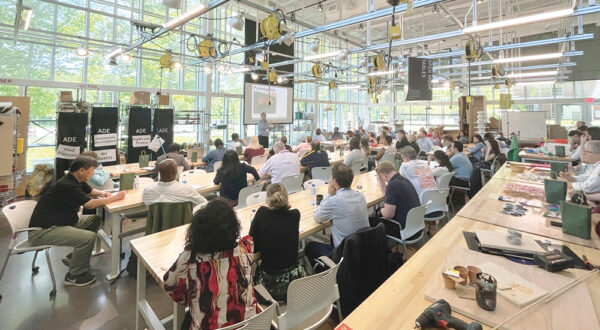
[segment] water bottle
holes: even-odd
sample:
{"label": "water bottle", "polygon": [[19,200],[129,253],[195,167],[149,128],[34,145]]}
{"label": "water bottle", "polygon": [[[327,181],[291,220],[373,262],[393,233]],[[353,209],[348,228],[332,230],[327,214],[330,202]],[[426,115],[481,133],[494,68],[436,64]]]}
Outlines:
{"label": "water bottle", "polygon": [[312,184],[311,187],[311,205],[314,206],[316,205],[316,188],[314,184]]}
{"label": "water bottle", "polygon": [[357,188],[358,190],[362,190],[363,186],[362,188],[362,183],[360,179],[357,183]]}
{"label": "water bottle", "polygon": [[140,185],[139,179],[139,175],[137,175],[134,180],[134,189],[137,189],[135,190],[139,189],[139,183]]}

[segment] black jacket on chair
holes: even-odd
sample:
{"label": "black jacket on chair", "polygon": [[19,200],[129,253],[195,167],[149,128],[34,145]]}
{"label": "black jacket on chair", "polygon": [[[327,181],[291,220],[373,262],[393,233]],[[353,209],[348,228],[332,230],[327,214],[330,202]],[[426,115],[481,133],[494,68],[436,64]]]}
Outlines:
{"label": "black jacket on chair", "polygon": [[342,242],[331,254],[331,258],[336,264],[344,257],[337,274],[337,282],[339,287],[341,310],[344,317],[348,315],[357,307],[387,279],[388,271],[388,250],[386,238],[386,232],[382,223],[373,228],[366,228],[346,237]]}

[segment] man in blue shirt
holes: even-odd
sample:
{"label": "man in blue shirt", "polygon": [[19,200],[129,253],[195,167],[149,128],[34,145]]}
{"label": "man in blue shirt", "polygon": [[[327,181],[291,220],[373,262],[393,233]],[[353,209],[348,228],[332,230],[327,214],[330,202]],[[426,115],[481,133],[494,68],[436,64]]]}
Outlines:
{"label": "man in blue shirt", "polygon": [[[339,128],[335,126],[333,134],[330,136],[330,140],[344,139],[342,133],[339,132]],[[351,132],[350,130],[349,132]]]}
{"label": "man in blue shirt", "polygon": [[268,129],[269,123],[266,119],[266,113],[264,112],[262,113],[261,114],[261,118],[258,122],[257,124],[258,134],[259,144],[260,144],[266,149],[267,149],[269,144],[268,139]]}
{"label": "man in blue shirt", "polygon": [[324,255],[329,255],[334,248],[340,245],[344,238],[356,232],[361,229],[370,227],[367,212],[367,205],[366,200],[363,194],[350,188],[354,177],[352,170],[349,166],[339,163],[333,166],[332,171],[332,176],[328,186],[328,193],[316,209],[314,215],[314,219],[317,223],[332,222],[332,233],[333,245],[324,243],[314,242],[310,242],[306,245],[305,252],[308,259],[313,265],[315,259]]}
{"label": "man in blue shirt", "polygon": [[448,149],[448,153],[450,157],[450,163],[452,164],[455,173],[453,177],[450,182],[450,186],[454,186],[469,187],[469,182],[473,169],[473,167],[469,159],[463,152],[463,144],[458,141],[454,141],[452,145]]}
{"label": "man in blue shirt", "polygon": [[216,149],[213,150],[203,157],[202,161],[206,163],[207,163],[205,170],[208,172],[213,172],[214,170],[214,164],[218,161],[222,161],[223,157],[224,154],[226,150],[224,147],[223,141],[221,139],[217,138],[214,142]]}
{"label": "man in blue shirt", "polygon": [[321,145],[319,141],[312,141],[311,146],[312,150],[304,155],[301,159],[300,162],[302,166],[308,166],[308,175],[312,180],[312,168],[317,167],[327,167],[331,165],[329,161],[327,152],[321,150]]}

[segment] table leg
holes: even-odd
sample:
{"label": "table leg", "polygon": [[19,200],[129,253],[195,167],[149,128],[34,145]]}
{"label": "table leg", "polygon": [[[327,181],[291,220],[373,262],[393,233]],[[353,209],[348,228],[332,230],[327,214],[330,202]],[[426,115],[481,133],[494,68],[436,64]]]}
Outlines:
{"label": "table leg", "polygon": [[119,238],[121,229],[120,226],[121,219],[120,215],[108,212],[106,218],[110,219],[112,228],[111,235],[111,273],[106,275],[107,280],[112,281],[116,279],[120,274],[120,261],[121,263],[120,254],[120,246],[121,242]]}
{"label": "table leg", "polygon": [[[104,248],[103,250],[102,248],[101,239],[102,237],[100,233],[101,230],[104,231],[101,229],[100,228],[98,235],[96,236],[96,240],[94,249],[92,252],[92,256],[96,256],[105,252]],[[101,208],[97,208],[96,211],[97,215],[101,217],[102,217],[103,211],[105,209]]]}
{"label": "table leg", "polygon": [[138,258],[137,265],[137,271],[136,294],[136,329],[139,330],[143,329],[145,327],[145,323],[144,319],[140,310],[140,303],[145,301],[146,279],[146,269],[141,260]]}
{"label": "table leg", "polygon": [[173,302],[173,329],[181,329],[185,315],[185,306],[177,303]]}

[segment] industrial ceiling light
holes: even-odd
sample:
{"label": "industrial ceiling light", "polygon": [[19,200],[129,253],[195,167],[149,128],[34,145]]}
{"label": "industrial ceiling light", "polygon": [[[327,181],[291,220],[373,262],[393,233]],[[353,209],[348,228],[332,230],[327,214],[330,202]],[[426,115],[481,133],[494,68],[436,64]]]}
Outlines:
{"label": "industrial ceiling light", "polygon": [[483,0],[477,0],[476,3],[478,4],[482,4],[483,2]]}
{"label": "industrial ceiling light", "polygon": [[289,31],[284,35],[282,36],[280,40],[287,46],[291,46],[291,45],[294,41],[295,35],[296,37],[296,32]]}
{"label": "industrial ceiling light", "polygon": [[349,54],[349,51],[347,49],[343,49],[345,50],[340,51],[337,57],[339,61],[343,61],[346,60]]}
{"label": "industrial ceiling light", "polygon": [[204,3],[200,3],[200,4],[196,6],[177,17],[163,24],[163,27],[170,30],[189,21],[194,18],[203,13],[207,11],[208,6]]}
{"label": "industrial ceiling light", "polygon": [[209,75],[211,74],[213,70],[211,66],[209,65],[205,65],[207,66],[204,66],[203,70],[205,74]]}
{"label": "industrial ceiling light", "polygon": [[175,60],[171,62],[171,68],[178,71],[182,69],[183,67],[183,65],[181,61],[179,60]]}
{"label": "industrial ceiling light", "polygon": [[267,60],[267,53],[264,49],[263,51],[257,54],[256,57],[256,61],[259,62],[263,62]]}
{"label": "industrial ceiling light", "polygon": [[245,14],[243,13],[238,13],[231,17],[228,22],[228,25],[234,29],[239,30],[237,31],[242,31],[244,26],[244,22]]}
{"label": "industrial ceiling light", "polygon": [[335,57],[340,55],[340,51],[334,51],[336,52],[332,52],[314,55],[305,56],[303,57],[303,61],[310,61],[323,59],[328,58]]}
{"label": "industrial ceiling light", "polygon": [[574,9],[572,8],[565,9],[551,12],[538,14],[511,19],[499,21],[491,23],[472,26],[463,29],[463,33],[467,34],[486,31],[496,29],[537,22],[554,19],[565,17],[573,15]]}
{"label": "industrial ceiling light", "polygon": [[522,73],[518,73],[510,74],[506,75],[506,78],[520,78],[531,77],[546,76],[550,76],[557,75],[558,71],[556,70],[554,71],[542,71],[534,72]]}
{"label": "industrial ceiling light", "polygon": [[119,47],[120,48],[118,48],[114,50],[105,57],[107,58],[114,58],[118,55],[122,53],[123,53],[123,49]]}
{"label": "industrial ceiling light", "polygon": [[21,28],[24,30],[28,30],[30,25],[31,19],[33,15],[33,9],[32,7],[23,5],[22,7],[21,14]]}
{"label": "industrial ceiling light", "polygon": [[116,66],[118,65],[116,61],[116,58],[113,57],[112,59],[111,57],[108,63],[108,65],[112,66]]}
{"label": "industrial ceiling light", "polygon": [[253,72],[252,74],[251,72],[251,78],[253,81],[257,81],[259,79],[259,75],[258,74]]}
{"label": "industrial ceiling light", "polygon": [[277,83],[279,84],[283,84],[284,80],[284,78],[280,76],[278,76],[277,79]]}
{"label": "industrial ceiling light", "polygon": [[119,57],[120,61],[123,63],[128,63],[132,60],[132,56],[130,54],[126,53],[122,53]]}
{"label": "industrial ceiling light", "polygon": [[320,39],[317,38],[313,43],[309,44],[309,50],[315,53],[317,53],[319,51],[320,43]]}
{"label": "industrial ceiling light", "polygon": [[320,2],[318,3],[317,4],[317,10],[319,11],[323,11],[323,6],[321,2]]}
{"label": "industrial ceiling light", "polygon": [[360,31],[364,31],[364,25],[361,23],[360,22],[358,29]]}
{"label": "industrial ceiling light", "polygon": [[366,67],[368,64],[368,59],[369,58],[365,57],[361,59],[359,63],[360,66],[362,67]]}
{"label": "industrial ceiling light", "polygon": [[388,75],[397,73],[400,71],[395,70],[392,70],[388,71],[381,71],[373,72],[366,75],[368,76],[375,76]]}
{"label": "industrial ceiling light", "polygon": [[76,55],[81,58],[87,58],[90,54],[89,50],[84,46],[81,46],[76,49]]}

